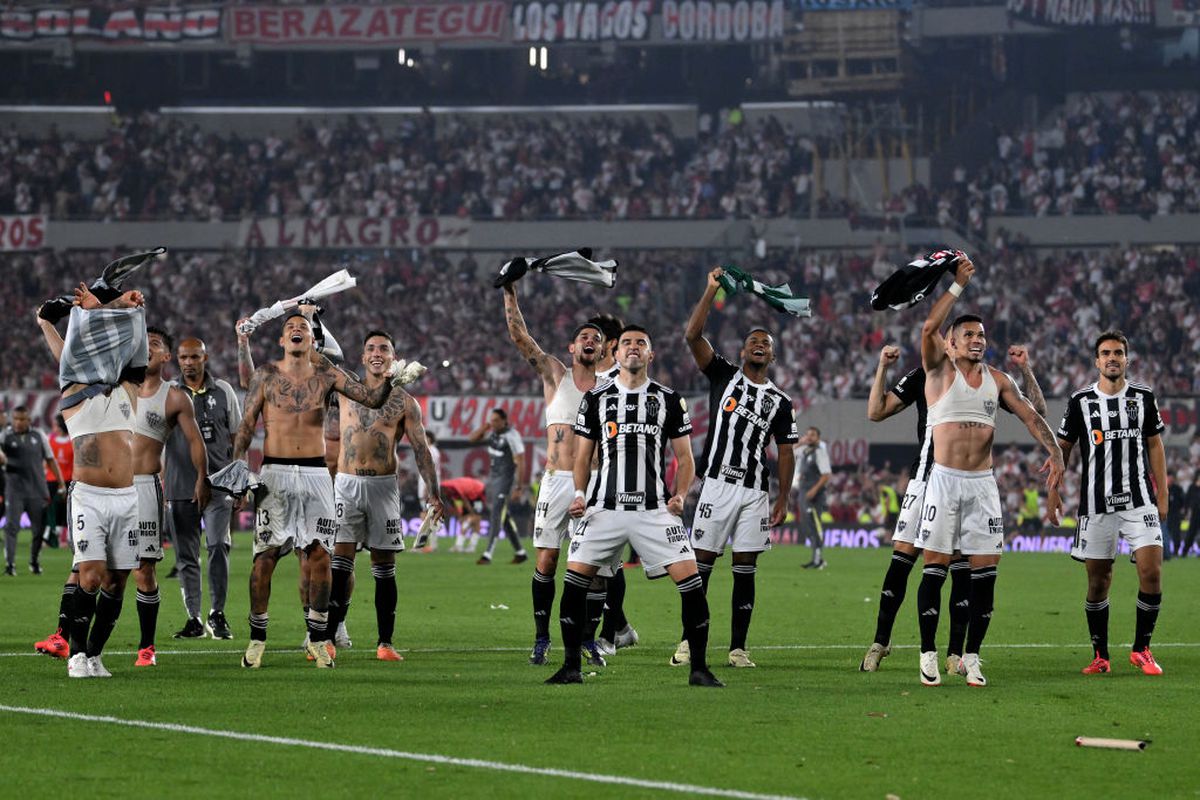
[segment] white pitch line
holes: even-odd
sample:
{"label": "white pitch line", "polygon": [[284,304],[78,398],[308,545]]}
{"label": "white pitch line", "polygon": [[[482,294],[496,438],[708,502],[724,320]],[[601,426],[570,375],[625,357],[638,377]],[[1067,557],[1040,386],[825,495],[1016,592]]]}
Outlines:
{"label": "white pitch line", "polygon": [[[397,652],[415,654],[490,653],[527,652],[527,647],[500,647],[478,648],[396,648]],[[755,645],[754,650],[826,651],[831,650],[861,650],[861,644],[783,644],[779,645]],[[986,649],[1074,649],[1091,647],[1087,642],[1071,643],[1009,643],[985,644]],[[243,648],[207,648],[201,649],[156,650],[157,655],[228,655],[245,653]],[[1180,648],[1200,648],[1200,643],[1178,642],[1155,642],[1153,649]],[[42,653],[27,651],[14,652],[0,652],[0,658],[45,657]],[[267,648],[266,653],[298,653],[303,651],[298,647]],[[106,650],[104,655],[137,655],[137,650]],[[893,644],[892,649],[918,649],[918,644]],[[1130,647],[1132,643],[1110,643],[1110,647],[1117,648]],[[646,650],[651,648],[642,647],[638,649]]]}
{"label": "white pitch line", "polygon": [[0,705],[0,712],[56,718],[251,742],[373,756],[419,762],[585,781],[686,794],[733,798],[741,800],[804,800],[796,796],[763,794],[732,789],[640,779],[626,776],[600,774],[483,760],[397,750],[205,728],[195,726],[127,719],[110,716],[84,714],[53,709]]}

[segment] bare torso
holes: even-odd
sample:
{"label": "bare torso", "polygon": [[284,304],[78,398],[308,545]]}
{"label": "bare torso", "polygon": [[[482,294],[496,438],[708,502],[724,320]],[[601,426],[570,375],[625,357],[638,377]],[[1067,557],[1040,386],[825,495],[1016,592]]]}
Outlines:
{"label": "bare torso", "polygon": [[382,408],[375,410],[353,401],[342,399],[340,403],[340,455],[338,461],[338,472],[362,476],[386,475],[395,473],[397,465],[395,454],[396,444],[404,432],[406,393],[394,390]]}
{"label": "bare torso", "polygon": [[324,422],[325,401],[334,384],[334,377],[327,371],[320,371],[307,361],[301,361],[297,364],[279,361],[261,367],[263,396],[262,417],[265,430],[264,455],[279,458],[300,458],[323,457],[325,453]]}
{"label": "bare torso", "polygon": [[[968,471],[982,471],[992,468],[992,449],[995,427],[978,422],[945,422],[933,426],[934,462],[950,469]],[[944,365],[926,378],[926,401],[931,407],[949,391],[955,379],[956,370],[951,360],[945,360]],[[959,365],[967,385],[973,389],[978,389],[983,381],[983,370],[991,370],[987,365],[967,362],[964,358]],[[993,379],[1000,380],[994,373]]]}
{"label": "bare torso", "polygon": [[[547,428],[547,470],[573,470],[577,447],[576,436],[571,424],[549,424]],[[583,386],[575,381],[574,370],[568,367],[559,382],[559,386],[568,381],[574,381],[576,387],[585,393],[595,387],[595,371],[587,371]],[[543,383],[545,401],[549,406],[558,390],[558,386],[552,388]]]}
{"label": "bare torso", "polygon": [[[73,467],[73,480],[102,488],[123,488],[132,486],[134,473],[133,442],[134,434],[130,431],[109,431],[75,437],[72,440],[74,450]],[[124,383],[114,391],[126,391],[130,400],[131,414],[136,413],[137,385],[130,383]],[[63,411],[64,419],[69,420],[82,410],[82,405]],[[83,390],[83,386],[71,386],[65,393],[64,398]]]}

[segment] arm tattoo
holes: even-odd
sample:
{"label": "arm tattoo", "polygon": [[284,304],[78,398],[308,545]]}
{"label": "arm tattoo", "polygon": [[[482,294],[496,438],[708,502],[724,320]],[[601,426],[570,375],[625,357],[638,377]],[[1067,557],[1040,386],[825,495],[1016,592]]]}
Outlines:
{"label": "arm tattoo", "polygon": [[509,335],[520,353],[544,380],[548,380],[548,357],[528,332],[527,327],[516,301],[515,297],[505,294],[504,300],[505,306],[505,314]]}
{"label": "arm tattoo", "polygon": [[371,409],[378,409],[382,407],[390,395],[392,390],[391,382],[386,380],[379,386],[373,389],[369,388],[363,383],[351,372],[343,368],[334,365],[322,356],[324,363],[317,369],[321,371],[333,370],[341,375],[341,381],[337,381],[335,376],[334,388],[342,395]]}
{"label": "arm tattoo", "polygon": [[1057,440],[1044,418],[1039,413],[1034,418],[1033,425],[1037,437],[1041,443],[1051,455],[1056,454],[1061,455],[1061,450],[1058,445]]}
{"label": "arm tattoo", "polygon": [[239,382],[244,389],[248,387],[255,369],[248,339],[241,339],[238,343],[237,361],[238,365]]}
{"label": "arm tattoo", "polygon": [[418,472],[430,493],[436,495],[438,490],[438,483],[435,465],[428,447],[424,428],[421,419],[421,412],[415,400],[411,396],[405,395],[405,429],[412,449]]}
{"label": "arm tattoo", "polygon": [[240,459],[244,457],[252,441],[259,417],[263,410],[265,394],[264,385],[269,368],[264,367],[255,371],[251,378],[246,397],[246,405],[241,424],[234,437],[234,459]]}
{"label": "arm tattoo", "polygon": [[1045,400],[1039,384],[1030,366],[1026,364],[1021,367],[1022,381],[1022,390],[1035,410],[1044,417],[1047,409]]}

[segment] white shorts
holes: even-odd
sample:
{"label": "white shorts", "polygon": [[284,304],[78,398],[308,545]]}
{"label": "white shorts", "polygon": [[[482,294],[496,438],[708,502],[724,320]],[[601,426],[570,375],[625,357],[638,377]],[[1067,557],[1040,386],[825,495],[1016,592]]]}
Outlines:
{"label": "white shorts", "polygon": [[911,479],[902,500],[898,519],[893,534],[893,543],[900,542],[917,546],[920,523],[926,489],[926,482],[915,479]]}
{"label": "white shorts", "polygon": [[333,482],[326,467],[291,465],[271,463],[263,465],[260,474],[267,493],[256,509],[254,555],[277,548],[283,556],[294,548],[304,551],[314,542],[332,553],[336,530]]}
{"label": "white shorts", "polygon": [[612,575],[609,571],[620,568],[625,544],[632,544],[641,559],[648,577],[659,577],[668,565],[684,561],[694,561],[694,554],[689,535],[680,518],[663,509],[634,511],[600,509],[592,508],[579,522],[571,535],[568,562],[580,562],[600,567],[602,575]]}
{"label": "white shorts", "polygon": [[157,474],[134,475],[134,488],[137,494],[137,503],[139,542],[138,547],[140,560],[161,561],[164,556],[162,544],[163,516],[164,507],[162,487]]}
{"label": "white shorts", "polygon": [[74,544],[73,565],[94,561],[105,561],[108,568],[115,570],[131,570],[140,566],[138,524],[138,497],[134,487],[112,488],[97,487],[76,481],[72,485],[68,501],[68,516]]}
{"label": "white shorts", "polygon": [[768,492],[730,483],[720,479],[704,478],[696,510],[692,532],[692,544],[697,549],[723,554],[727,543],[731,543],[732,552],[761,552],[770,548],[770,508]]}
{"label": "white shorts", "polygon": [[1162,536],[1157,508],[1149,504],[1135,509],[1082,516],[1079,520],[1070,556],[1077,560],[1113,560],[1117,556],[1119,540],[1128,541],[1131,552],[1147,546],[1162,546]]}
{"label": "white shorts", "polygon": [[339,473],[335,481],[335,501],[337,525],[336,544],[350,543],[365,546],[368,550],[404,551],[403,527],[398,480],[395,475],[361,476]]}
{"label": "white shorts", "polygon": [[574,499],[574,484],[573,473],[568,470],[546,471],[542,478],[536,502],[533,535],[533,544],[538,549],[560,549],[562,540],[568,539],[574,523],[568,512],[570,506]]}
{"label": "white shorts", "polygon": [[992,470],[974,472],[951,469],[935,464],[927,482],[922,511],[918,547],[938,553],[951,554],[958,550],[964,555],[996,555],[1002,553],[1004,541],[1004,527],[998,488]]}

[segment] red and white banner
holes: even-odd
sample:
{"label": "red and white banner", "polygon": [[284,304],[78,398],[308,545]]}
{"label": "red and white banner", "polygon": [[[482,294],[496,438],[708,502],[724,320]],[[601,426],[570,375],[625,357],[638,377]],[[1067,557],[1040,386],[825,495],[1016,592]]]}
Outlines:
{"label": "red and white banner", "polygon": [[402,247],[441,248],[461,248],[469,245],[470,221],[456,217],[403,217],[383,218],[361,217],[333,217],[324,219],[304,218],[252,218],[241,222],[236,246],[255,249],[294,248],[299,249],[360,249]]}
{"label": "red and white banner", "polygon": [[228,38],[233,43],[245,42],[262,45],[400,45],[423,41],[496,40],[504,38],[508,4],[492,0],[476,2],[407,3],[369,6],[349,5],[319,5],[296,7],[264,6],[230,7],[227,18]]}
{"label": "red and white banner", "polygon": [[44,215],[18,215],[14,216],[0,216],[0,252],[8,252],[36,250],[46,246],[46,233],[48,225],[48,217]]}
{"label": "red and white banner", "polygon": [[185,9],[175,7],[135,6],[117,9],[101,7],[33,7],[25,6],[0,11],[0,39],[24,41],[51,38],[78,38],[114,41],[178,42],[218,39],[221,35],[221,9],[216,7]]}

